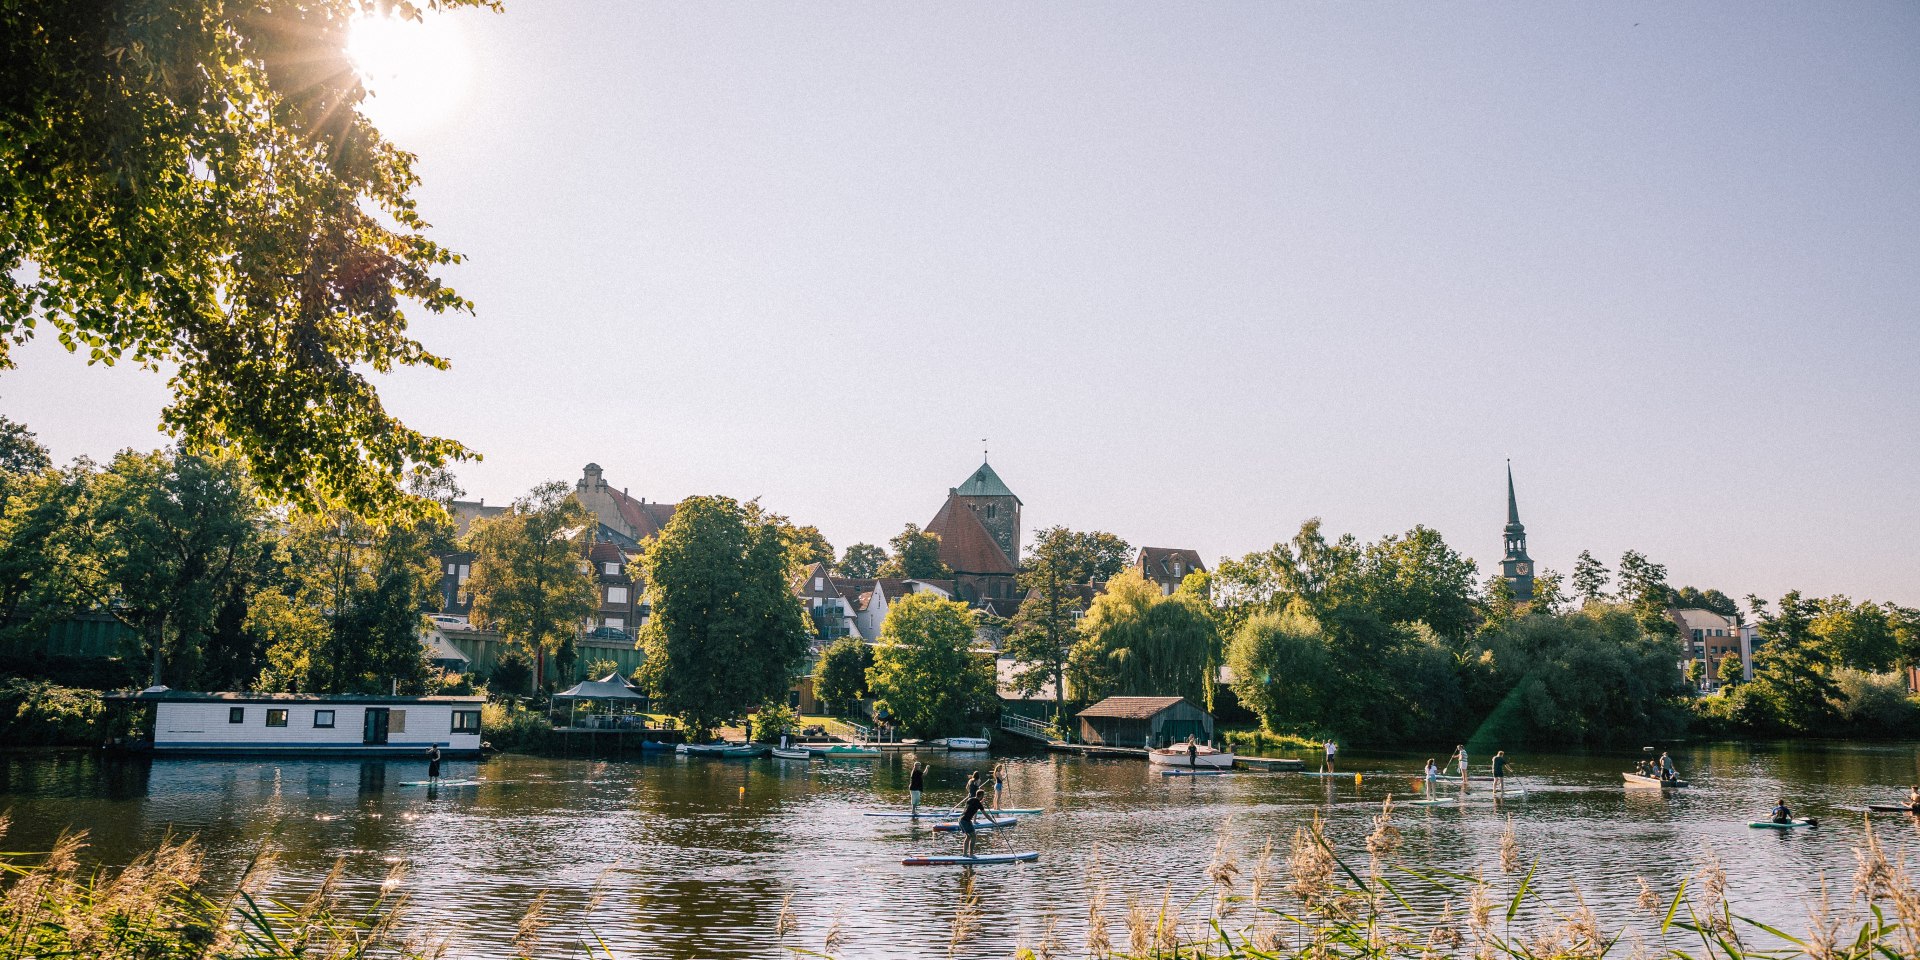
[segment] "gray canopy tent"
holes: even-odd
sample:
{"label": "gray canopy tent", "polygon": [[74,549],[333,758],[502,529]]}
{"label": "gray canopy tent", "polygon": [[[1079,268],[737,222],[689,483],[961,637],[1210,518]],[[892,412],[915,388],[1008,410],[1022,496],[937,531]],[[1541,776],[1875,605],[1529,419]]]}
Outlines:
{"label": "gray canopy tent", "polygon": [[[567,727],[581,727],[579,713],[582,702],[589,704],[588,726],[598,728],[618,728],[641,727],[645,726],[645,716],[639,711],[648,698],[634,689],[625,679],[615,672],[599,680],[585,680],[564,691],[554,695],[553,702],[556,707],[563,701],[568,702],[570,709]],[[606,710],[594,713],[590,706],[595,703],[605,704]]]}

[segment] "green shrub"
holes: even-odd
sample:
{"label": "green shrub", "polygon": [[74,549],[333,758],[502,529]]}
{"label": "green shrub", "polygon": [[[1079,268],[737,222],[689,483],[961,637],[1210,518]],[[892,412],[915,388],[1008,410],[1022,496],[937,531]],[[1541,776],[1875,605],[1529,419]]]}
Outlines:
{"label": "green shrub", "polygon": [[775,742],[792,731],[797,724],[798,718],[792,710],[784,704],[771,704],[761,708],[752,715],[751,722],[751,740],[763,742]]}
{"label": "green shrub", "polygon": [[482,739],[496,749],[511,752],[537,752],[552,746],[555,737],[550,720],[543,711],[528,709],[517,700],[490,701],[482,707]]}
{"label": "green shrub", "polygon": [[110,735],[105,725],[105,710],[99,691],[59,686],[45,681],[11,678],[0,683],[0,742],[18,745],[98,745]]}

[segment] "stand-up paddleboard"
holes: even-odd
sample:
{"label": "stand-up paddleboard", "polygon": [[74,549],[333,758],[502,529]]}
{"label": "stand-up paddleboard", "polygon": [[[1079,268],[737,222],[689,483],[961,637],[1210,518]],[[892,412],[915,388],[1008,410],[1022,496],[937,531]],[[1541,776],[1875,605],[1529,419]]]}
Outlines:
{"label": "stand-up paddleboard", "polygon": [[1040,854],[1036,851],[1025,851],[1021,852],[998,854],[983,854],[974,856],[942,855],[923,855],[909,856],[901,861],[904,866],[978,865],[993,864],[1004,864],[1036,861]]}
{"label": "stand-up paddleboard", "polygon": [[[976,820],[974,825],[977,830],[987,830],[1013,827],[1018,824],[1017,818],[1002,818],[996,822],[982,819]],[[945,822],[934,825],[933,829],[938,832],[960,832],[961,828],[957,822]]]}
{"label": "stand-up paddleboard", "polygon": [[[959,814],[958,809],[944,809],[928,807],[917,813],[907,812],[865,812],[863,816],[881,818],[910,819],[928,819],[951,820]],[[1040,815],[1044,811],[1036,808],[1008,808],[990,811],[996,815]]]}
{"label": "stand-up paddleboard", "polygon": [[1180,769],[1163,769],[1158,772],[1164,777],[1201,776],[1220,776],[1230,774],[1228,770],[1213,768],[1184,768]]}
{"label": "stand-up paddleboard", "polygon": [[1356,771],[1338,771],[1334,772],[1316,771],[1298,771],[1298,775],[1312,777],[1341,777],[1350,778],[1356,775]]}
{"label": "stand-up paddleboard", "polygon": [[1419,806],[1427,806],[1450,805],[1457,801],[1453,798],[1444,798],[1424,799],[1407,801],[1408,805]]}
{"label": "stand-up paddleboard", "polygon": [[1770,821],[1754,821],[1749,823],[1750,828],[1786,830],[1798,828],[1817,828],[1819,821],[1809,818],[1801,818],[1785,823],[1778,823]]}
{"label": "stand-up paddleboard", "polygon": [[1866,809],[1873,812],[1920,813],[1920,811],[1906,804],[1868,804]]}
{"label": "stand-up paddleboard", "polygon": [[1471,792],[1467,794],[1468,798],[1473,800],[1504,799],[1527,796],[1527,789],[1509,789],[1496,793],[1488,789],[1477,792]]}
{"label": "stand-up paddleboard", "polygon": [[462,787],[479,785],[482,781],[475,779],[442,779],[435,781],[411,781],[401,782],[399,786],[408,787]]}

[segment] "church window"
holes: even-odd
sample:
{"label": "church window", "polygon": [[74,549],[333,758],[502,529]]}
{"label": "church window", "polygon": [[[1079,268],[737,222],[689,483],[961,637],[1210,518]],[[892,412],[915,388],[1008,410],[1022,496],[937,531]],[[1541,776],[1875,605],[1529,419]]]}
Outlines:
{"label": "church window", "polygon": [[986,508],[986,514],[988,518],[993,518],[996,514],[996,506],[990,503]]}

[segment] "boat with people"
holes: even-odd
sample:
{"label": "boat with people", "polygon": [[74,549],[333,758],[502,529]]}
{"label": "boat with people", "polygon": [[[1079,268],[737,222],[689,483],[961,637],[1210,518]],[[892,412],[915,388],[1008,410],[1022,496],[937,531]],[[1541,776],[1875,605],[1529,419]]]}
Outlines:
{"label": "boat with people", "polygon": [[1629,772],[1623,772],[1624,784],[1627,789],[1656,789],[1663,790],[1685,788],[1690,786],[1690,781],[1674,778],[1660,778]]}
{"label": "boat with people", "polygon": [[1149,764],[1166,766],[1195,768],[1199,767],[1230,768],[1234,762],[1234,754],[1229,751],[1221,751],[1205,744],[1185,743],[1148,751]]}
{"label": "boat with people", "polygon": [[765,747],[751,743],[739,744],[722,741],[708,744],[679,744],[676,749],[677,754],[692,756],[707,756],[725,758],[752,758],[762,756],[766,751]]}

